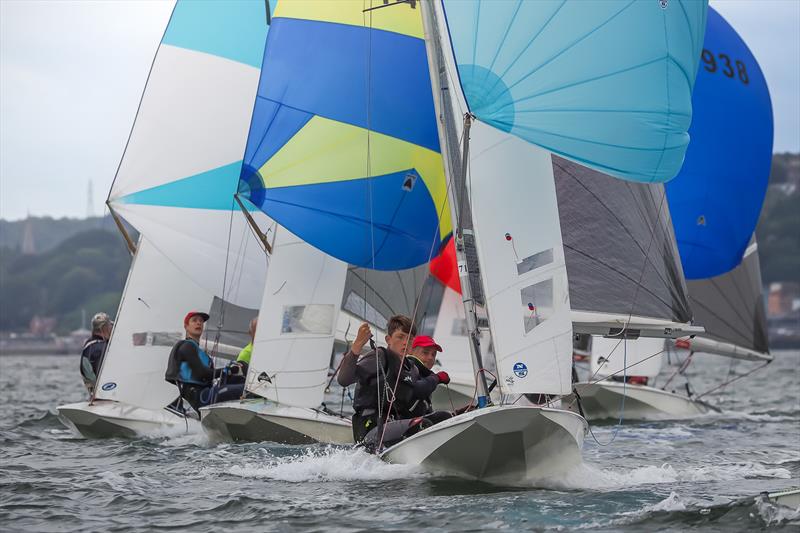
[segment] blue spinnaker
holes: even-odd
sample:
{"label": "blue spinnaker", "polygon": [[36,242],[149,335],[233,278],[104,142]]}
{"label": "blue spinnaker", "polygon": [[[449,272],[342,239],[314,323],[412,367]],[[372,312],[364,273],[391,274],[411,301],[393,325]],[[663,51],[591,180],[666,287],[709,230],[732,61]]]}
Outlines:
{"label": "blue spinnaker", "polygon": [[693,98],[695,113],[690,130],[691,140],[684,164],[678,176],[666,185],[667,195],[685,277],[689,279],[702,279],[720,275],[733,269],[740,263],[756,226],[766,192],[771,163],[773,138],[773,117],[768,87],[757,61],[736,31],[714,10],[710,8],[704,46]]}
{"label": "blue spinnaker", "polygon": [[627,0],[589,1],[544,0],[535,1],[443,0],[462,89],[471,112],[482,121],[546,149],[619,178],[643,182],[664,182],[678,174],[689,139],[688,130],[691,120],[691,95],[700,55],[707,10],[707,0]]}

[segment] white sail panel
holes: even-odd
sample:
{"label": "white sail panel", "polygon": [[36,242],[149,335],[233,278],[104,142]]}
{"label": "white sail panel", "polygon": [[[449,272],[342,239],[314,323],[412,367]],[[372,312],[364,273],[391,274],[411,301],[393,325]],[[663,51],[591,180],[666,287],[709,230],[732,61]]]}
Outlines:
{"label": "white sail panel", "polygon": [[169,355],[174,342],[185,337],[182,320],[189,310],[209,312],[214,295],[196,284],[143,236],[139,241],[116,320],[97,383],[96,398],[117,401],[143,408],[162,409],[178,396],[177,388],[164,380]]}
{"label": "white sail panel", "polygon": [[[229,302],[248,308],[258,308],[266,274],[268,260],[266,254],[257,238],[253,234],[243,214],[238,209],[234,212],[229,211],[141,205],[122,204],[115,210],[147,237],[151,244],[169,258],[171,263],[199,286]],[[252,216],[262,230],[271,232],[273,222],[260,211],[251,211]]]}
{"label": "white sail panel", "polygon": [[248,391],[283,404],[304,407],[318,407],[323,399],[347,270],[347,264],[324,254],[301,240],[283,227],[278,227],[276,238],[260,309],[259,321],[248,376]]}
{"label": "white sail panel", "polygon": [[622,378],[624,370],[626,376],[644,376],[650,378],[657,376],[661,371],[665,340],[660,338],[644,338],[625,340],[620,338],[596,336],[592,338],[591,373],[598,377],[608,376],[614,374]]}
{"label": "white sail panel", "polygon": [[[209,187],[187,187],[182,195],[163,187],[160,191],[151,189],[187,179],[242,161],[260,72],[259,68],[211,54],[163,44],[159,48],[123,159],[109,195],[110,202],[151,203],[162,205],[193,205],[206,208],[198,202],[227,202],[226,207],[231,208],[231,195],[236,192],[239,172],[237,167],[234,180],[227,180],[221,185],[229,191],[226,198],[214,198]],[[151,190],[147,197],[132,197],[128,195]]]}
{"label": "white sail panel", "polygon": [[571,390],[572,334],[568,287],[551,156],[548,152],[476,120],[470,134],[470,165],[468,177],[477,247],[501,390],[505,393],[536,393],[565,394]]}
{"label": "white sail panel", "polygon": [[[475,372],[471,361],[469,339],[466,324],[464,305],[460,294],[446,286],[434,331],[434,339],[443,348],[443,352],[437,356],[442,368],[447,371],[453,382],[473,385],[475,381]],[[484,361],[488,360],[488,341],[481,344]]]}

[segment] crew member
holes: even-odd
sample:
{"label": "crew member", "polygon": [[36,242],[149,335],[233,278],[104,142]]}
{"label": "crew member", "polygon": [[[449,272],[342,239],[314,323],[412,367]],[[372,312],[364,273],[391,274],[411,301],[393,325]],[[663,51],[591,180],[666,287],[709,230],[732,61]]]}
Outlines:
{"label": "crew member", "polygon": [[446,372],[432,373],[424,377],[420,375],[416,365],[404,356],[415,333],[411,319],[401,315],[390,317],[387,325],[386,348],[374,349],[359,359],[359,355],[371,337],[369,325],[365,323],[361,325],[350,351],[344,357],[336,380],[343,386],[356,385],[353,407],[355,412],[352,418],[355,442],[364,442],[373,451],[381,442],[388,446],[436,422],[424,416],[416,416],[412,409],[416,401],[428,399],[439,383],[449,383],[449,377]]}
{"label": "crew member", "polygon": [[101,312],[94,315],[91,321],[92,331],[91,337],[85,341],[81,355],[80,371],[85,385],[89,393],[92,394],[96,385],[97,378],[104,356],[114,323],[106,313]]}
{"label": "crew member", "polygon": [[240,398],[243,390],[243,385],[227,385],[215,386],[214,381],[215,376],[213,359],[201,348],[199,342],[203,333],[205,322],[210,318],[207,313],[196,311],[190,311],[184,318],[185,339],[177,342],[173,347],[169,357],[165,380],[178,386],[181,398],[187,401],[198,414],[201,407],[217,402]]}

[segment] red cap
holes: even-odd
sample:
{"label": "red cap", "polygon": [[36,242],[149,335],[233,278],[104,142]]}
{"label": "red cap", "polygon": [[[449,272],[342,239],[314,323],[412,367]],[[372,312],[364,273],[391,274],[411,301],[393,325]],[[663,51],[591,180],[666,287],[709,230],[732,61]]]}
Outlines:
{"label": "red cap", "polygon": [[198,315],[202,317],[204,322],[209,320],[210,317],[208,313],[196,311],[191,311],[185,316],[184,321],[184,325],[188,324],[189,320],[194,316],[198,316]]}
{"label": "red cap", "polygon": [[416,336],[412,344],[412,348],[418,347],[433,347],[439,352],[443,351],[440,345],[435,342],[432,337],[428,336]]}

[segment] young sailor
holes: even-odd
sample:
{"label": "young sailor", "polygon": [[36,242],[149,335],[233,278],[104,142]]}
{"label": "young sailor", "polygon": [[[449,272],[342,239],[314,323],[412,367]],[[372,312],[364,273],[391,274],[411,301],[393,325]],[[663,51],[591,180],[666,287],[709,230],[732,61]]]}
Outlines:
{"label": "young sailor", "polygon": [[173,347],[169,357],[167,368],[165,375],[165,380],[178,386],[180,397],[187,401],[198,414],[200,407],[216,402],[239,398],[242,392],[242,385],[229,385],[221,388],[214,386],[215,373],[213,359],[201,348],[199,343],[204,329],[204,324],[210,318],[207,313],[196,311],[190,311],[184,318],[185,339],[177,342]]}
{"label": "young sailor", "polygon": [[[343,386],[356,385],[353,407],[355,412],[352,418],[355,442],[363,442],[373,451],[381,442],[388,446],[438,421],[422,416],[430,414],[430,409],[421,408],[439,383],[449,383],[449,377],[446,372],[433,373],[428,370],[428,375],[422,376],[415,363],[404,356],[415,333],[411,320],[407,317],[400,315],[390,318],[387,325],[386,348],[376,348],[359,359],[358,355],[371,337],[370,329],[367,323],[362,324],[350,350],[344,357],[336,380]],[[385,430],[382,425],[387,422]]]}

